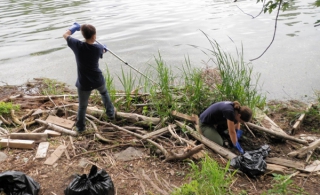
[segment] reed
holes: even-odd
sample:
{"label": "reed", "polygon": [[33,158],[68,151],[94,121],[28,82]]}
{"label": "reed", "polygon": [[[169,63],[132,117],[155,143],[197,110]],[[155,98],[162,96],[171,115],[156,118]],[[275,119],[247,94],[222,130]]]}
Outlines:
{"label": "reed", "polygon": [[258,87],[258,83],[260,78],[260,74],[254,74],[252,64],[244,62],[243,53],[243,46],[240,51],[236,47],[236,55],[234,56],[222,50],[221,46],[214,40],[212,40],[205,34],[211,45],[211,49],[208,49],[210,58],[218,68],[220,73],[221,79],[221,83],[217,83],[217,89],[219,90],[220,100],[238,100],[242,104],[249,106],[251,108],[258,107],[263,108],[266,103],[266,97],[259,93]]}
{"label": "reed", "polygon": [[118,78],[122,85],[125,93],[125,100],[126,98],[125,106],[127,110],[129,110],[132,103],[133,99],[131,96],[132,91],[133,92],[135,84],[135,77],[133,77],[131,70],[125,74],[122,65],[121,68],[122,72],[121,77],[119,75]]}

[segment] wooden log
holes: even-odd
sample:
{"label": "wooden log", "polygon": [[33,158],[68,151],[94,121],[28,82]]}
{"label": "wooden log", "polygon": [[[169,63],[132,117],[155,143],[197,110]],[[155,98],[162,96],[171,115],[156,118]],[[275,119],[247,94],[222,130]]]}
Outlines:
{"label": "wooden log", "polygon": [[58,95],[42,96],[34,96],[22,95],[23,94],[19,95],[11,96],[8,98],[11,100],[19,98],[28,99],[40,101],[43,100],[49,100],[51,98],[59,98],[74,97],[78,97],[78,95]]}
{"label": "wooden log", "polygon": [[292,136],[274,131],[271,130],[254,124],[249,122],[246,123],[250,128],[259,130],[275,136],[285,139],[297,142],[303,144],[308,144],[308,142],[304,140],[299,139]]}
{"label": "wooden log", "polygon": [[320,170],[320,161],[318,160],[315,161],[311,164],[305,167],[304,171],[309,172],[310,173],[315,172]]}
{"label": "wooden log", "polygon": [[186,114],[181,113],[174,110],[174,111],[171,112],[171,115],[179,119],[186,120],[192,122],[197,122],[195,117],[194,116],[190,116]]}
{"label": "wooden log", "polygon": [[281,158],[276,158],[276,157],[274,158],[266,158],[266,160],[265,161],[269,163],[274,164],[280,165],[293,168],[298,169],[304,169],[305,165],[304,163],[290,160]]}
{"label": "wooden log", "polygon": [[37,122],[48,126],[48,128],[52,129],[53,130],[58,132],[67,134],[72,136],[76,136],[79,134],[75,131],[72,131],[58,126],[47,122],[39,119],[36,119]]}
{"label": "wooden log", "polygon": [[48,137],[57,137],[61,136],[61,133],[59,132],[54,131],[50,130],[45,130],[44,133],[48,134]]}
{"label": "wooden log", "polygon": [[46,122],[58,125],[59,126],[69,129],[73,129],[71,128],[73,127],[75,122],[67,119],[65,119],[58,117],[50,115],[49,116],[46,120]]}
{"label": "wooden log", "polygon": [[48,143],[50,142],[41,142],[38,147],[37,152],[35,158],[46,158],[47,152],[48,149],[50,144]]}
{"label": "wooden log", "polygon": [[144,122],[147,124],[157,125],[160,121],[160,118],[149,117],[133,113],[127,113],[121,112],[117,112],[117,117],[123,118],[129,121],[129,122],[133,122],[135,123],[143,121]]}
{"label": "wooden log", "polygon": [[37,143],[43,142],[47,141],[48,135],[47,133],[11,133],[10,135],[9,133],[10,139],[14,139],[29,140],[34,140],[36,144]]}
{"label": "wooden log", "polygon": [[[152,125],[156,125],[160,122],[160,118],[150,117],[145,116],[133,113],[116,112],[116,117],[124,118],[130,122],[136,123],[139,124],[148,125],[149,127],[150,123]],[[87,113],[96,117],[99,117],[105,114],[105,110],[101,110],[95,107],[87,107]],[[75,104],[72,106],[73,110],[77,110],[79,105]]]}
{"label": "wooden log", "polygon": [[255,119],[258,120],[262,127],[263,127],[270,130],[271,131],[278,132],[280,134],[285,134],[286,136],[286,133],[273,121],[261,110],[259,108],[255,108]]}
{"label": "wooden log", "polygon": [[31,140],[19,140],[5,139],[1,139],[0,144],[1,147],[19,148],[22,149],[33,149],[35,144],[35,141]]}
{"label": "wooden log", "polygon": [[[300,126],[304,119],[306,114],[304,112],[298,119],[293,126],[291,130],[291,134],[295,134],[296,130],[300,128]],[[305,112],[308,112],[309,110],[312,106],[312,104],[309,104],[306,109]]]}
{"label": "wooden log", "polygon": [[[142,139],[148,139],[156,137],[161,135],[169,131],[168,126],[163,128],[158,130],[157,130],[145,135],[143,135]],[[177,126],[175,125],[171,125],[172,128],[174,128]]]}
{"label": "wooden log", "polygon": [[64,152],[67,147],[64,145],[60,145],[50,156],[44,163],[44,164],[49,165],[53,165],[61,156]]}
{"label": "wooden log", "polygon": [[296,151],[291,152],[287,155],[291,157],[304,158],[307,154],[308,152],[313,150],[317,148],[320,144],[320,139],[317,140],[313,142],[308,146],[303,147],[300,149]]}

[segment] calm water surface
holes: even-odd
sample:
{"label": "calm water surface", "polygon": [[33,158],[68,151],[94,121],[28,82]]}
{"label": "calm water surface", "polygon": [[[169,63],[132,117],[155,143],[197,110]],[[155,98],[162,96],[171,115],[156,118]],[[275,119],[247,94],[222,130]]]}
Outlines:
{"label": "calm water surface", "polygon": [[[275,12],[271,14],[264,14],[255,19],[243,13],[237,6],[247,13],[254,15],[259,13],[261,4],[255,4],[256,0],[239,1],[211,0],[186,1],[182,0],[160,0],[156,1],[140,0],[110,0],[106,1],[90,0],[73,1],[51,0],[28,1],[24,0],[1,0],[0,5],[0,85],[7,83],[11,85],[24,83],[29,79],[37,77],[47,77],[57,79],[67,83],[73,87],[76,79],[76,68],[75,61],[72,51],[68,48],[62,35],[73,22],[93,24],[97,29],[97,37],[100,42],[106,43],[109,48],[130,64],[143,72],[153,60],[159,50],[167,65],[174,67],[181,67],[187,54],[190,58],[193,66],[198,67],[205,67],[204,61],[208,59],[201,51],[188,45],[195,45],[209,49],[209,43],[200,30],[219,42],[226,51],[234,52],[235,47],[228,37],[231,37],[239,48],[243,44],[246,61],[260,55],[268,45],[273,35]],[[320,10],[312,5],[313,0],[296,0],[289,11],[280,14],[275,41],[267,53],[260,59],[252,62],[255,71],[261,73],[261,84],[269,99],[307,99],[313,96],[315,90],[320,90],[319,64],[320,54],[319,50],[320,36],[320,27],[314,27],[314,22],[320,18]],[[106,54],[100,62],[101,69],[105,69],[106,63],[109,67],[113,76],[121,75],[121,66],[126,72],[131,69],[110,54]],[[78,31],[73,36],[82,40],[81,35]]]}

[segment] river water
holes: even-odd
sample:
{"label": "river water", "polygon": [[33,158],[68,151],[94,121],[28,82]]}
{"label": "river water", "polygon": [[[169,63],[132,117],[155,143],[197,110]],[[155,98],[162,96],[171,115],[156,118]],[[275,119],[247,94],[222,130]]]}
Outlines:
{"label": "river water", "polygon": [[[223,49],[231,53],[235,52],[235,44],[240,48],[242,43],[244,50],[245,61],[255,58],[261,54],[269,44],[273,35],[276,12],[269,14],[263,14],[254,19],[243,12],[256,16],[260,11],[262,4],[256,4],[256,0],[250,0],[233,2],[228,0],[200,0],[196,1],[174,0],[159,0],[155,1],[147,0],[110,0],[106,1],[96,0],[41,0],[37,1],[25,0],[0,0],[0,85],[8,84],[12,85],[21,84],[33,78],[42,77],[52,78],[66,83],[73,87],[76,79],[76,68],[74,56],[62,36],[66,29],[75,21],[81,24],[88,23],[93,24],[97,29],[97,39],[107,45],[109,49],[133,66],[143,72],[160,52],[166,64],[175,67],[180,67],[184,62],[184,57],[188,55],[194,67],[204,67],[208,57],[199,50],[189,45],[194,45],[205,48],[210,48],[209,42],[201,31],[207,34],[221,45]],[[320,27],[314,27],[314,23],[320,18],[320,10],[311,4],[316,0],[295,0],[290,10],[280,13],[275,40],[269,50],[259,59],[252,62],[255,72],[261,73],[260,84],[269,99],[298,99],[302,100],[314,98],[314,92],[320,89],[320,66],[319,59]],[[131,69],[109,53],[100,61],[100,65],[103,70],[107,63],[112,75],[116,77],[121,75],[122,68],[126,73]],[[78,31],[73,36],[82,40],[81,35]],[[119,87],[119,81],[115,81]],[[234,42],[230,41],[229,36]]]}

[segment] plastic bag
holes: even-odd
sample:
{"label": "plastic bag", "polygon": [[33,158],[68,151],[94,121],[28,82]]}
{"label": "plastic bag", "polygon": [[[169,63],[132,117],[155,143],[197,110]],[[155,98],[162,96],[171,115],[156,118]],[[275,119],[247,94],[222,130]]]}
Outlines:
{"label": "plastic bag", "polygon": [[243,155],[239,156],[236,157],[232,159],[230,165],[240,170],[252,178],[256,177],[264,173],[266,170],[267,165],[264,159],[268,156],[270,149],[269,145],[265,145],[260,148],[261,149],[250,151],[246,151]]}
{"label": "plastic bag", "polygon": [[0,173],[0,192],[3,191],[7,195],[36,195],[39,193],[40,189],[40,185],[30,177],[21,172],[17,171],[5,171],[7,172]]}
{"label": "plastic bag", "polygon": [[83,174],[82,176],[78,175],[76,177],[69,185],[64,191],[65,195],[114,195],[114,186],[110,176],[109,176],[105,170],[100,170],[98,171],[96,166],[94,164],[91,168],[89,175]]}

